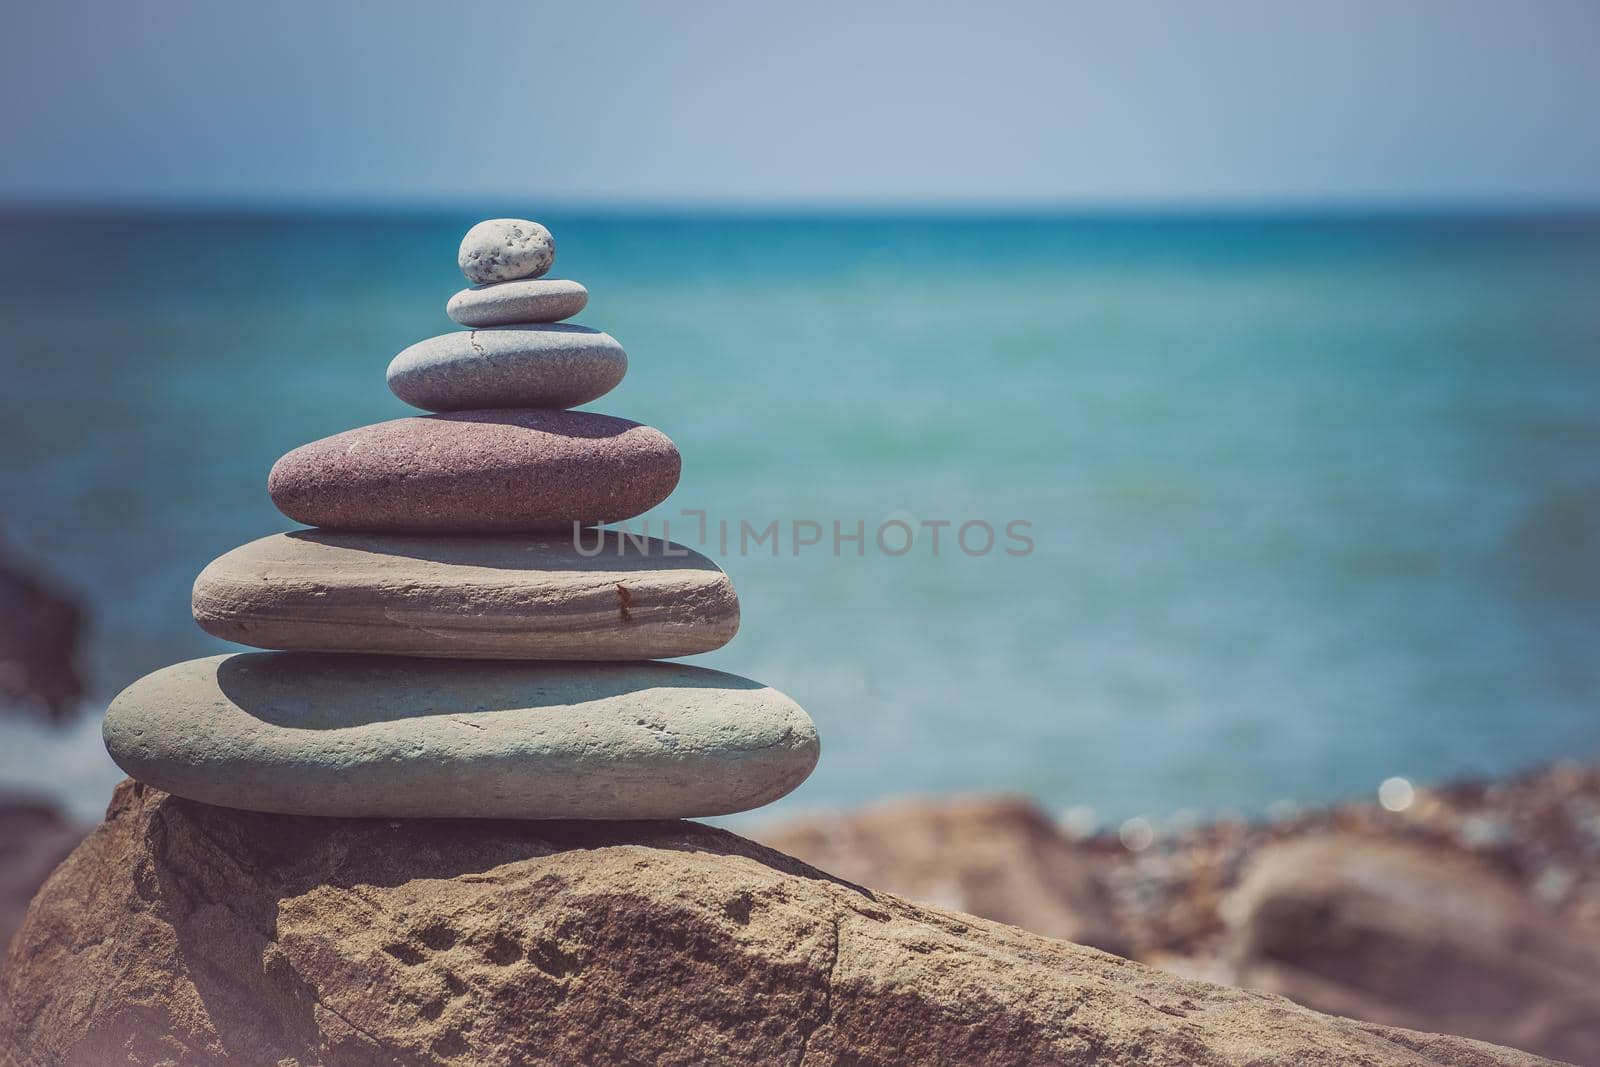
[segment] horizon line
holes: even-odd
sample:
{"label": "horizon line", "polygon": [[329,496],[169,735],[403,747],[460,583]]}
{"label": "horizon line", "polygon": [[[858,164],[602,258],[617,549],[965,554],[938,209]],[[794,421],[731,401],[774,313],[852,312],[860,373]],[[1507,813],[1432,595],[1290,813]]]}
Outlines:
{"label": "horizon line", "polygon": [[[862,217],[1007,219],[1250,218],[1567,218],[1600,216],[1600,199],[1540,200],[1488,197],[1258,198],[994,200],[970,199],[928,200],[837,200],[645,199],[553,197],[527,197],[518,212],[537,204],[536,213],[553,217],[634,217],[784,219],[845,219]],[[92,197],[0,194],[0,216],[73,215],[228,217],[321,216],[327,217],[430,216],[477,214],[510,206],[513,198],[500,196],[419,198],[167,196]]]}

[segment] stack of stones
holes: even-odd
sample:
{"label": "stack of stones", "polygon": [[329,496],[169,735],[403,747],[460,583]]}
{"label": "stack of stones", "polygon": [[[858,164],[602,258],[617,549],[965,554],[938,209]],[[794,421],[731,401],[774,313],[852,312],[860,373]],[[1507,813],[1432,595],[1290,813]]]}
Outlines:
{"label": "stack of stones", "polygon": [[779,692],[735,675],[657,660],[709,651],[728,643],[738,627],[738,603],[729,579],[713,562],[682,546],[587,528],[636,516],[664,500],[679,480],[680,456],[668,437],[639,423],[569,408],[599,398],[622,380],[627,356],[609,334],[559,321],[583,309],[588,293],[576,282],[542,279],[555,257],[550,233],[533,221],[496,219],[473,227],[461,246],[459,265],[474,285],[449,300],[448,313],[467,329],[422,341],[394,358],[387,380],[400,399],[433,413],[362,427],[300,447],[281,458],[268,478],[271,498],[288,517],[313,527],[259,539],[213,561],[194,584],[193,616],[211,634],[268,651],[198,659],[159,670],[122,691],[107,711],[103,737],[114,760],[133,778],[191,800],[257,811],[334,816],[626,819],[722,815],[769,803],[804,781],[818,759],[818,736],[805,711]]}

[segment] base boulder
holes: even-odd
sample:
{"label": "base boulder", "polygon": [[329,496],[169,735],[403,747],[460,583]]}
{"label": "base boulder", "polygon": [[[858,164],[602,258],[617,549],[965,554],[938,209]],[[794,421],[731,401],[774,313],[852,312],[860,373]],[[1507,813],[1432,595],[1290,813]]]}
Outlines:
{"label": "base boulder", "polygon": [[690,823],[564,823],[316,818],[245,813],[185,801],[127,782],[117,790],[105,821],[44,885],[13,944],[0,990],[0,1059],[16,1064],[855,1063],[1238,1065],[1537,1064],[1537,1058],[1491,1045],[1327,1017],[1276,997],[1182,980],[1100,952],[856,887],[738,836]]}

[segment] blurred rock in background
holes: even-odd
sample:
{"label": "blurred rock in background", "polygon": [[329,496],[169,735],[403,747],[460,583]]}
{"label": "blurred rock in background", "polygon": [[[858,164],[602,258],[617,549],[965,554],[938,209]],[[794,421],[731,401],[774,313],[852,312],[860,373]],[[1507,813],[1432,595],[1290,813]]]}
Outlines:
{"label": "blurred rock in background", "polygon": [[1566,923],[1532,902],[1517,881],[1479,859],[1438,845],[1338,834],[1273,844],[1262,852],[1227,905],[1235,985],[1278,993],[1318,1010],[1391,1025],[1410,1025],[1421,1018],[1438,1031],[1480,1038],[1581,1063],[1600,1063],[1600,937]]}
{"label": "blurred rock in background", "polygon": [[851,815],[792,820],[758,835],[765,842],[852,881],[1124,954],[1186,976],[1279,992],[1316,1009],[1421,1030],[1464,1034],[1575,1062],[1600,1063],[1600,836],[1600,768],[1563,764],[1500,781],[1389,789],[1384,803],[1356,803],[1254,823],[1232,819],[1174,829],[1155,819],[1136,820],[1138,833],[1069,834],[1027,801],[968,797],[885,804]]}
{"label": "blurred rock in background", "polygon": [[0,951],[8,943],[21,921],[34,894],[52,871],[78,845],[90,828],[76,825],[47,803],[26,798],[0,794]]}
{"label": "blurred rock in background", "polygon": [[1112,916],[1109,897],[1096,875],[1094,863],[1032,801],[1010,796],[971,796],[945,800],[921,799],[881,804],[852,813],[780,824],[757,834],[764,843],[853,882],[944,907],[1019,926],[1033,932],[1129,956],[1131,949]]}
{"label": "blurred rock in background", "polygon": [[[82,612],[70,597],[20,568],[0,547],[0,711],[36,715],[57,726],[76,714],[85,689],[75,667],[82,626]],[[72,822],[47,800],[0,792],[0,945],[8,943],[39,886],[89,830]]]}
{"label": "blurred rock in background", "polygon": [[75,602],[62,592],[20,569],[16,562],[8,560],[0,546],[0,708],[38,711],[51,721],[59,723],[75,713],[84,687],[75,667],[83,615]]}

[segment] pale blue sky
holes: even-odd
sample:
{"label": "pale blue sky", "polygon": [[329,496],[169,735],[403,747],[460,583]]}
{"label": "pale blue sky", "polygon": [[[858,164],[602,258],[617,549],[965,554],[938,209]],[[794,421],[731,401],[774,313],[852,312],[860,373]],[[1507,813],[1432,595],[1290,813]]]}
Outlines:
{"label": "pale blue sky", "polygon": [[490,199],[676,203],[1025,203],[1029,204],[1335,202],[1600,204],[1600,2],[1446,0],[1162,3],[849,3],[845,2],[389,3],[110,0],[16,5],[0,38],[0,197],[449,202]]}

